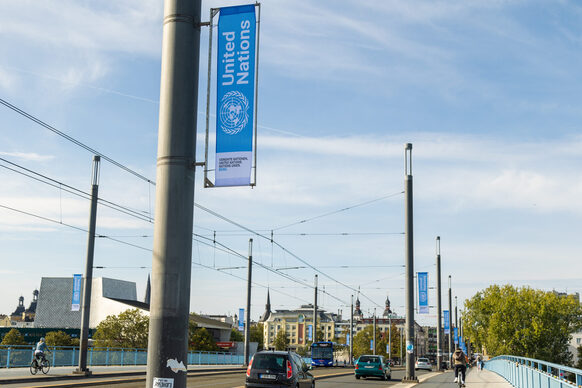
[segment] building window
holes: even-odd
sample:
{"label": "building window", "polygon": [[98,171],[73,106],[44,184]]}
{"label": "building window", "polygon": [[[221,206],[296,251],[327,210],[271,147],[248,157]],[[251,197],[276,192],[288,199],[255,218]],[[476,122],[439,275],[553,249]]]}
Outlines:
{"label": "building window", "polygon": [[576,341],[577,344],[580,345],[582,341],[582,338],[577,338]]}

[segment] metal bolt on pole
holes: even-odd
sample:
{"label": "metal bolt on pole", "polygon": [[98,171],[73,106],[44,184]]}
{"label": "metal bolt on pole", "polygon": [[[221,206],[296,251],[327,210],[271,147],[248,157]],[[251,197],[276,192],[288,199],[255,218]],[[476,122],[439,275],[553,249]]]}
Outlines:
{"label": "metal bolt on pole", "polygon": [[249,253],[248,264],[247,287],[247,294],[246,317],[245,327],[244,346],[244,366],[248,366],[250,356],[249,351],[250,340],[251,306],[251,295],[252,273],[252,251],[253,239],[249,239]]}
{"label": "metal bolt on pole", "polygon": [[440,236],[436,236],[436,260],[437,294],[437,370],[441,371],[442,367],[442,342],[441,333],[442,329],[441,316],[442,312],[441,297],[441,266],[440,243]]}
{"label": "metal bolt on pole", "polygon": [[405,235],[406,273],[405,297],[406,313],[406,321],[405,325],[406,343],[406,371],[404,381],[418,381],[415,376],[414,363],[414,344],[415,340],[414,323],[414,289],[413,285],[414,271],[413,232],[413,187],[412,164],[412,144],[408,142],[405,146]]}
{"label": "metal bolt on pole", "polygon": [[152,266],[152,280],[146,387],[151,388],[161,386],[186,387],[191,271],[195,165],[198,83],[199,73],[201,0],[165,0],[164,9],[157,161],[155,215]]}
{"label": "metal bolt on pole", "polygon": [[312,338],[312,342],[317,342],[317,294],[318,280],[318,276],[316,273],[314,283],[315,284],[314,289],[314,296],[313,317],[313,328],[312,332],[313,336]]}
{"label": "metal bolt on pole", "polygon": [[91,371],[87,367],[87,360],[88,338],[90,311],[91,296],[95,238],[98,192],[100,160],[100,156],[95,155],[93,159],[92,180],[92,188],[88,237],[86,263],[83,290],[83,298],[80,337],[79,362],[78,368],[73,372],[76,374],[83,374],[87,376],[91,375]]}

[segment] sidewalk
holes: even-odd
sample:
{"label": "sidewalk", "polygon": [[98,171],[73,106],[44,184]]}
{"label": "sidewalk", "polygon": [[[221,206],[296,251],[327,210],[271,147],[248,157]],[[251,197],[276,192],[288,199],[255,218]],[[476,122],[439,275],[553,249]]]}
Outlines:
{"label": "sidewalk", "polygon": [[506,380],[502,377],[496,373],[488,370],[482,370],[480,371],[475,368],[471,368],[474,369],[467,375],[466,380],[466,384],[467,388],[513,388],[513,386]]}
{"label": "sidewalk", "polygon": [[[57,367],[51,368],[48,374],[44,375],[39,371],[37,375],[31,375],[29,368],[12,368],[8,369],[4,368],[0,369],[0,386],[7,384],[12,384],[17,382],[50,381],[73,379],[86,379],[81,375],[73,375],[75,367],[69,366],[67,367]],[[135,376],[145,375],[146,371],[146,365],[139,366],[98,366],[90,367],[93,377]],[[245,370],[239,365],[192,365],[187,367],[189,373],[219,372],[240,371]]]}
{"label": "sidewalk", "polygon": [[[453,382],[454,380],[454,372],[450,370],[443,372],[432,372],[418,376],[419,383],[413,383],[401,382],[390,386],[390,388],[456,388],[457,384]],[[482,370],[480,371],[475,368],[471,368],[470,372],[466,375],[466,388],[513,388],[513,386],[503,378],[495,373],[487,370]]]}

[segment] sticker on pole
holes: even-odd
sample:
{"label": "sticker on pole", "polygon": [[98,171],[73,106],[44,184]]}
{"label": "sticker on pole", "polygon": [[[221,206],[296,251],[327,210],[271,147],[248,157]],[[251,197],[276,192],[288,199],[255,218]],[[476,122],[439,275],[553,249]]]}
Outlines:
{"label": "sticker on pole", "polygon": [[414,351],[414,346],[412,342],[407,342],[406,349],[407,353],[412,354]]}
{"label": "sticker on pole", "polygon": [[172,378],[164,378],[154,377],[153,382],[153,387],[156,388],[173,388],[174,386],[174,379]]}

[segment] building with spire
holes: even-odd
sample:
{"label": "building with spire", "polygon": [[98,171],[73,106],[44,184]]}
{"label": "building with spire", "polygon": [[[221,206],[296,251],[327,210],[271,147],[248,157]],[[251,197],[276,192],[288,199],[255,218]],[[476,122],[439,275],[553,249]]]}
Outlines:
{"label": "building with spire", "polygon": [[24,298],[22,295],[20,298],[19,296],[19,301],[17,307],[10,317],[12,321],[23,321],[23,314],[26,310],[24,304]]}
{"label": "building with spire", "polygon": [[264,322],[268,320],[271,314],[271,310],[270,295],[269,289],[268,288],[267,297],[267,301],[265,307],[265,311],[261,317],[260,316],[259,322]]}
{"label": "building with spire", "polygon": [[387,317],[392,315],[392,311],[390,307],[390,301],[388,295],[385,302],[385,309],[383,315],[383,317]]}
{"label": "building with spire", "polygon": [[355,308],[353,314],[354,320],[356,320],[357,321],[362,319],[363,318],[363,314],[360,307],[360,304],[359,295],[356,300]]}

